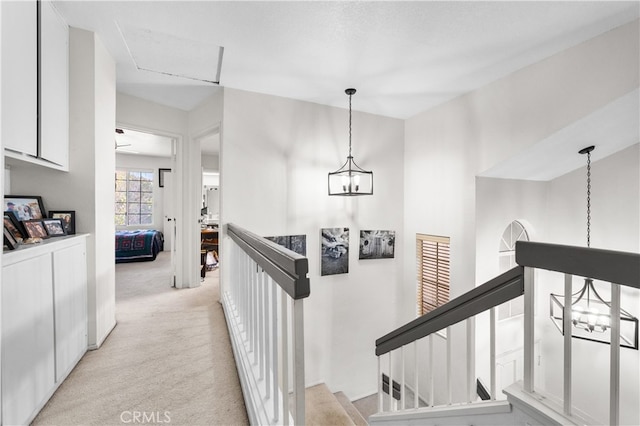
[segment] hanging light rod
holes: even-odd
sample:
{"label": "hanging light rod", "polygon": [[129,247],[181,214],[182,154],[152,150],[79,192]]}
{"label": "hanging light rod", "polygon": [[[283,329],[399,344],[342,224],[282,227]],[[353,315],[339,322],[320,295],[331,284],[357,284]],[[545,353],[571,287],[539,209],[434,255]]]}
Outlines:
{"label": "hanging light rod", "polygon": [[373,172],[364,170],[355,163],[352,154],[352,108],[351,103],[352,97],[356,92],[356,88],[349,88],[344,91],[349,97],[349,153],[346,161],[337,171],[328,173],[328,192],[329,196],[338,195],[342,196],[373,195]]}

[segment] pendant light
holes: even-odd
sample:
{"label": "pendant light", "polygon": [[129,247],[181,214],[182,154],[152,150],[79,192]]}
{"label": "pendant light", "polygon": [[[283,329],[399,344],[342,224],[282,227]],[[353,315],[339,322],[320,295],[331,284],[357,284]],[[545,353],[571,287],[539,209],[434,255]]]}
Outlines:
{"label": "pendant light", "polygon": [[349,154],[345,163],[336,171],[328,174],[328,194],[331,196],[335,195],[344,196],[369,195],[373,195],[373,172],[362,169],[355,162],[352,155],[351,141],[352,131],[352,113],[351,102],[352,96],[356,93],[356,89],[350,88],[344,91],[349,97]]}
{"label": "pendant light", "polygon": [[[583,287],[577,292],[571,295],[571,309],[572,337],[601,343],[610,344],[611,326],[611,303],[604,300],[597,291],[591,278],[585,278]],[[638,350],[638,319],[634,317],[624,310],[620,308],[620,346]],[[552,321],[563,335],[564,313],[563,301],[565,296],[551,293],[550,298],[550,317]],[[580,154],[587,154],[587,247],[590,247],[591,191],[591,153],[596,147],[590,146],[579,151]]]}

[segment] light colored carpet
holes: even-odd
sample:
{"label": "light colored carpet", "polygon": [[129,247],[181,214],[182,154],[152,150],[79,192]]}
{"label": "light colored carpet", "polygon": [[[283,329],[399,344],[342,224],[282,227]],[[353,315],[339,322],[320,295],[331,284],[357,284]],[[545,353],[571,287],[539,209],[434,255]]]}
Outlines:
{"label": "light colored carpet", "polygon": [[239,383],[222,308],[219,302],[218,271],[208,271],[206,279],[199,288],[178,290],[169,287],[169,254],[162,252],[154,262],[120,264],[116,265],[116,313],[118,324],[99,350],[88,352],[35,419],[34,425],[114,425],[128,423],[166,423],[174,425],[247,425],[248,421]]}
{"label": "light colored carpet", "polygon": [[325,384],[319,384],[306,389],[305,396],[305,421],[307,426],[328,426],[332,425],[339,426],[353,426],[355,424],[341,405]]}
{"label": "light colored carpet", "polygon": [[356,426],[367,426],[368,424],[364,417],[362,415],[349,399],[343,392],[337,392],[333,394],[352,420]]}

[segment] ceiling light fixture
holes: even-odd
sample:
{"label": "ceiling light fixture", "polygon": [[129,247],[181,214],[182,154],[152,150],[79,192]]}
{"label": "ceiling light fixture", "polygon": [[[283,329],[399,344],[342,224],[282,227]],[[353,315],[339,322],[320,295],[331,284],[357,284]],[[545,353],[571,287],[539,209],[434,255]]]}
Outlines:
{"label": "ceiling light fixture", "polygon": [[331,196],[335,195],[344,196],[369,195],[373,195],[373,172],[362,169],[355,162],[352,155],[351,139],[352,133],[352,118],[351,97],[356,93],[356,89],[350,88],[344,91],[349,97],[349,154],[345,163],[336,171],[328,174],[328,194]]}
{"label": "ceiling light fixture", "polygon": [[[597,291],[591,278],[585,278],[583,287],[577,292],[571,295],[571,309],[572,337],[608,344],[611,340],[611,303],[604,300]],[[620,346],[638,350],[638,320],[623,309],[620,309]],[[550,318],[564,336],[564,310],[563,301],[565,296],[551,293],[550,298]],[[580,154],[587,154],[587,247],[590,247],[591,192],[591,153],[596,147],[590,146],[579,151]]]}

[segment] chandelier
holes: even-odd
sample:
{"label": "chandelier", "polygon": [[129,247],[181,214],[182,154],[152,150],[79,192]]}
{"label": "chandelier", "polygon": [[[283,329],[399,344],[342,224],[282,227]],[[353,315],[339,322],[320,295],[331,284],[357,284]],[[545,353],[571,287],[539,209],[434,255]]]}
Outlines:
{"label": "chandelier", "polygon": [[[575,338],[610,344],[611,330],[611,302],[604,300],[597,291],[591,278],[585,278],[583,287],[571,296],[571,321],[572,325],[571,336]],[[620,309],[620,346],[638,350],[638,320],[623,309]],[[550,318],[559,331],[564,335],[564,296],[551,293],[550,298]],[[590,146],[579,151],[580,154],[587,154],[587,247],[590,247],[591,191],[591,153],[596,147]]]}
{"label": "chandelier", "polygon": [[355,162],[352,155],[352,144],[351,140],[352,132],[352,113],[351,102],[352,96],[356,93],[356,89],[350,88],[344,91],[349,97],[349,154],[345,163],[336,171],[328,173],[328,193],[330,196],[335,195],[345,196],[368,195],[373,195],[373,172],[362,169]]}

